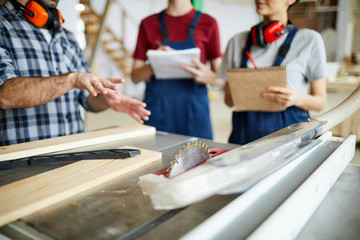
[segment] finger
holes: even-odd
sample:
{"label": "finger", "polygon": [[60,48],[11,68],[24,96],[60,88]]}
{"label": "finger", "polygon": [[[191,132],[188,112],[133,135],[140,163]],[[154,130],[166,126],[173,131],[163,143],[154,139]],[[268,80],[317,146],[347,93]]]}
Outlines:
{"label": "finger", "polygon": [[291,106],[290,105],[290,101],[287,99],[277,99],[275,102],[285,107]]}
{"label": "finger", "polygon": [[206,67],[202,62],[195,58],[193,58],[192,61],[195,65],[197,68],[201,69],[205,67]]}
{"label": "finger", "polygon": [[91,84],[90,82],[86,82],[84,88],[85,86],[85,88],[91,95],[95,97],[97,96],[97,92]]}
{"label": "finger", "polygon": [[163,45],[161,46],[156,50],[165,51],[173,51],[175,50],[170,47],[166,45]]}
{"label": "finger", "polygon": [[149,119],[149,116],[142,116],[142,119],[146,121],[150,120]]}
{"label": "finger", "polygon": [[118,79],[114,78],[110,78],[102,77],[98,76],[98,79],[93,80],[101,83],[99,84],[101,84],[103,88],[107,88],[109,89],[116,90],[119,88],[116,85],[116,83],[120,82],[121,84],[123,81],[121,79],[117,78]]}
{"label": "finger", "polygon": [[194,76],[197,76],[201,74],[201,71],[198,69],[188,65],[182,64],[181,67],[185,70],[187,71]]}
{"label": "finger", "polygon": [[266,89],[269,91],[280,93],[286,94],[290,93],[290,89],[282,87],[274,86],[270,86]]}
{"label": "finger", "polygon": [[108,92],[105,96],[109,98],[113,101],[118,101],[120,98],[118,94],[115,93],[117,92],[109,91]]}
{"label": "finger", "polygon": [[135,107],[145,108],[146,107],[146,103],[143,102],[132,98],[124,95],[120,95],[124,98],[122,99],[128,103],[126,104],[130,104],[134,106]]}
{"label": "finger", "polygon": [[266,94],[267,93],[263,94],[264,98],[264,99],[272,101],[277,103],[283,106],[288,106],[290,102],[290,100],[288,96],[280,94],[274,94],[270,93]]}
{"label": "finger", "polygon": [[106,79],[115,84],[120,84],[125,82],[125,79],[123,78],[113,78],[107,77]]}
{"label": "finger", "polygon": [[125,82],[125,79],[121,78],[106,78],[102,81],[104,86],[104,87],[109,88],[113,90],[118,90],[118,86],[115,84],[121,84]]}
{"label": "finger", "polygon": [[132,118],[138,122],[138,123],[143,124],[143,120],[136,114],[132,112],[132,113],[129,114]]}
{"label": "finger", "polygon": [[102,83],[103,87],[106,88],[113,90],[118,90],[118,86],[111,82],[107,80],[104,80]]}
{"label": "finger", "polygon": [[148,120],[150,115],[151,115],[151,112],[143,108],[141,108],[138,114],[140,115],[142,119],[147,120]]}
{"label": "finger", "polygon": [[276,101],[278,97],[276,96],[278,95],[271,92],[264,92],[263,95],[264,98],[268,100],[275,101]]}
{"label": "finger", "polygon": [[103,94],[107,94],[108,92],[103,86],[103,85],[100,81],[93,79],[91,83],[95,90],[96,91],[99,93]]}

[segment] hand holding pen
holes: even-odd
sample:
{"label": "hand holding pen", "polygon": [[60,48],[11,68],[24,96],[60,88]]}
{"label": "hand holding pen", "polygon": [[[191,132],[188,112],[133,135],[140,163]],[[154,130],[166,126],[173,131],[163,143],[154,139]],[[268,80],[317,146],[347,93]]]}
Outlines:
{"label": "hand holding pen", "polygon": [[158,47],[157,50],[164,51],[174,51],[174,49],[169,46],[165,45],[164,45],[158,40],[155,41],[155,42]]}

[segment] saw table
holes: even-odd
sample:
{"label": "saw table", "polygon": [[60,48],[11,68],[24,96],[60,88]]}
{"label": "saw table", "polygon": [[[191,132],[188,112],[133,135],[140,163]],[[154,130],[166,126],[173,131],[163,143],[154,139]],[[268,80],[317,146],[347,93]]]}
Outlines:
{"label": "saw table", "polygon": [[[181,239],[240,239],[248,237],[261,225],[281,207],[287,202],[282,200],[270,211],[262,208],[271,204],[274,200],[265,194],[257,200],[249,204],[246,208],[242,205],[247,211],[237,215],[228,224],[221,216],[222,212],[233,207],[240,209],[236,205],[246,193],[229,195],[216,195],[186,207],[172,210],[154,210],[149,198],[142,193],[142,189],[138,185],[139,176],[156,172],[169,166],[171,161],[181,148],[189,142],[197,140],[191,137],[156,131],[157,134],[132,137],[125,139],[76,148],[76,151],[98,150],[128,146],[155,151],[162,153],[162,160],[147,165],[95,187],[80,193],[0,227],[0,239],[60,239]],[[360,235],[360,166],[348,165],[315,211],[297,236],[296,239],[357,239]],[[0,187],[71,163],[60,162],[54,163],[17,167],[0,171]],[[238,145],[224,144],[202,139],[212,149],[235,149]],[[256,226],[250,226],[241,222],[241,218],[245,218],[245,222],[250,222],[267,211],[266,217],[257,221]],[[214,232],[209,226],[214,223],[220,225],[224,225],[221,230]],[[342,140],[337,139],[333,144],[334,151],[342,146]],[[315,155],[310,157],[326,159],[331,153],[325,156]],[[282,195],[277,192],[271,191],[270,196]],[[302,199],[297,199],[301,209]],[[285,189],[279,182],[276,186]],[[290,193],[286,200],[294,194]],[[271,239],[271,233],[266,238]],[[344,152],[348,151],[345,145]],[[255,206],[257,202],[261,207]]]}

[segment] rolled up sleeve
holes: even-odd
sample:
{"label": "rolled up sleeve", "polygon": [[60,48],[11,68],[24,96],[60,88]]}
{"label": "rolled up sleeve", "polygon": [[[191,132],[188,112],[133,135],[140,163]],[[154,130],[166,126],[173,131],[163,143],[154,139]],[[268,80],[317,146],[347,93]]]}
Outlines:
{"label": "rolled up sleeve", "polygon": [[15,67],[11,57],[8,51],[4,45],[3,40],[1,35],[0,37],[0,87],[9,79],[14,78],[19,76],[19,74]]}

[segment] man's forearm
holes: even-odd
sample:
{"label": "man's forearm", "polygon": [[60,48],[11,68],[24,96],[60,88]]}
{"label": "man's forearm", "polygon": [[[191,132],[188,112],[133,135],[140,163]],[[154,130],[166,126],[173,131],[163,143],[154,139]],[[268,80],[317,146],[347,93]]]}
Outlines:
{"label": "man's forearm", "polygon": [[70,74],[56,76],[52,77],[38,78],[17,78],[11,79],[4,83],[0,88],[0,109],[25,108],[32,107],[41,105],[46,103],[57,98],[71,90],[73,88],[73,84],[71,80]]}

